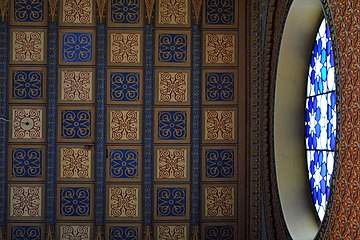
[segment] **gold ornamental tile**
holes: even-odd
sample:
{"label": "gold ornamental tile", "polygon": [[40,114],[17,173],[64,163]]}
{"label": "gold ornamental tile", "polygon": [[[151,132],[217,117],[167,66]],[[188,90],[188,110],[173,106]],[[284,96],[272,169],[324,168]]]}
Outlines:
{"label": "gold ornamental tile", "polygon": [[176,223],[170,222],[168,223],[155,223],[154,226],[155,235],[155,239],[162,239],[181,240],[190,240],[190,225],[186,223]]}
{"label": "gold ornamental tile", "polygon": [[124,184],[122,185],[119,184],[115,185],[108,185],[107,190],[106,219],[109,220],[114,220],[118,221],[121,220],[128,221],[141,220],[142,216],[142,192],[141,185],[130,185]]}
{"label": "gold ornamental tile", "polygon": [[60,0],[60,4],[59,13],[60,11],[59,24],[61,26],[96,26],[95,14],[96,16],[96,6],[94,0]]}
{"label": "gold ornamental tile", "polygon": [[216,66],[220,67],[223,66],[227,67],[232,66],[237,66],[239,57],[238,48],[238,32],[234,31],[203,31],[203,66]]}
{"label": "gold ornamental tile", "polygon": [[203,207],[202,215],[203,219],[209,220],[222,219],[236,219],[237,215],[237,184],[228,184],[213,183],[209,184],[202,184],[202,209]]}
{"label": "gold ornamental tile", "polygon": [[203,132],[202,137],[204,143],[215,143],[219,142],[226,143],[237,143],[237,124],[238,126],[237,119],[237,108],[203,108],[202,115],[203,113]]}
{"label": "gold ornamental tile", "polygon": [[14,28],[10,30],[10,64],[46,64],[47,58],[46,59],[47,53],[47,30],[39,28],[39,29],[18,28]]}
{"label": "gold ornamental tile", "polygon": [[155,165],[155,174],[154,172],[155,181],[189,181],[190,177],[190,146],[176,146],[158,145],[154,147]]}
{"label": "gold ornamental tile", "polygon": [[191,5],[189,0],[171,0],[173,1],[165,0],[158,0],[156,7],[156,27],[190,27]]}
{"label": "gold ornamental tile", "polygon": [[60,145],[58,148],[58,156],[59,154],[58,163],[59,163],[58,170],[58,180],[63,181],[91,181],[94,177],[94,168],[93,164],[94,160],[93,155],[94,157],[94,150],[92,146],[74,145]]}
{"label": "gold ornamental tile", "polygon": [[191,77],[190,70],[182,69],[155,69],[155,104],[160,105],[190,105],[190,81]]}

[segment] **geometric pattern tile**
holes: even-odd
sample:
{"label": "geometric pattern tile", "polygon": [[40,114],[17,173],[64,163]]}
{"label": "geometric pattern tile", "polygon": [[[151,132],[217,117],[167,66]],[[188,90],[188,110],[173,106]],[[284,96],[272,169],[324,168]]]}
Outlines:
{"label": "geometric pattern tile", "polygon": [[27,220],[31,219],[38,220],[43,219],[44,215],[44,185],[34,184],[8,184],[9,198],[9,208],[8,215],[9,219],[14,220]]}
{"label": "geometric pattern tile", "polygon": [[108,185],[107,188],[107,205],[106,203],[107,211],[106,218],[109,220],[122,220],[127,221],[140,220],[142,217],[142,199],[141,195],[142,195],[141,185]]}
{"label": "geometric pattern tile", "polygon": [[175,143],[173,142],[180,143],[190,143],[190,108],[155,108],[155,124],[154,139],[155,143]]}
{"label": "geometric pattern tile", "polygon": [[108,14],[107,25],[110,27],[143,27],[144,13],[143,0],[109,0],[108,3]]}
{"label": "geometric pattern tile", "polygon": [[211,0],[205,0],[205,5],[203,9],[203,28],[236,28],[238,24],[238,0],[219,0],[215,1]]}
{"label": "geometric pattern tile", "polygon": [[142,112],[140,108],[127,108],[121,107],[123,108],[108,108],[107,114],[107,118],[108,124],[107,123],[108,132],[107,137],[109,142],[137,143],[140,143],[142,140],[142,124],[141,118]]}
{"label": "geometric pattern tile", "polygon": [[59,63],[65,65],[94,65],[95,63],[95,30],[90,30],[70,29],[66,30],[60,29],[59,36],[60,40],[59,55]]}
{"label": "geometric pattern tile", "polygon": [[190,35],[190,31],[184,31],[162,30],[157,30],[155,34],[155,66],[175,66],[190,67],[191,61],[190,51],[191,47],[190,44],[191,40]]}
{"label": "geometric pattern tile", "polygon": [[183,146],[179,147],[169,146],[163,145],[161,146],[155,146],[155,173],[154,175],[155,181],[188,181],[190,176],[190,146]]}
{"label": "geometric pattern tile", "polygon": [[59,102],[68,103],[76,102],[77,103],[88,103],[94,102],[95,78],[95,69],[91,68],[60,68],[59,71]]}
{"label": "geometric pattern tile", "polygon": [[107,181],[114,181],[118,182],[123,181],[129,182],[130,181],[142,181],[142,150],[141,146],[108,146],[107,149],[108,156],[106,165],[107,169],[106,173]]}
{"label": "geometric pattern tile", "polygon": [[143,100],[142,94],[143,90],[143,71],[140,69],[108,69],[107,74],[107,87],[108,91],[107,98],[107,104],[141,104]]}
{"label": "geometric pattern tile", "polygon": [[154,228],[155,232],[155,239],[162,240],[189,240],[189,232],[190,234],[189,224],[179,223],[156,223]]}
{"label": "geometric pattern tile", "polygon": [[35,223],[11,223],[9,224],[8,225],[8,239],[15,240],[22,240],[26,239],[31,240],[40,240],[45,239],[45,233],[44,226],[43,224]]}
{"label": "geometric pattern tile", "polygon": [[34,102],[44,103],[46,100],[46,67],[37,67],[34,66],[30,67],[10,67],[10,74],[9,78],[11,82],[9,84],[10,90],[9,99],[9,103]]}
{"label": "geometric pattern tile", "polygon": [[38,29],[32,31],[29,29],[11,29],[11,40],[10,45],[11,53],[10,64],[46,64],[46,41],[47,31],[44,29]]}
{"label": "geometric pattern tile", "polygon": [[171,1],[167,0],[160,0],[158,1],[157,2],[157,22],[156,22],[158,27],[162,26],[165,27],[186,27],[190,26],[191,6],[190,8],[189,0],[175,0]]}
{"label": "geometric pattern tile", "polygon": [[77,25],[82,26],[95,25],[95,18],[96,8],[93,0],[61,0],[60,7],[60,26],[64,26],[68,25],[75,26]]}
{"label": "geometric pattern tile", "polygon": [[203,142],[224,142],[229,143],[236,142],[237,138],[237,132],[236,128],[237,124],[237,109],[228,109],[224,108],[220,109],[210,108],[203,108]]}
{"label": "geometric pattern tile", "polygon": [[141,240],[143,239],[142,232],[142,227],[140,223],[133,223],[129,224],[125,223],[117,223],[115,224],[106,224],[105,233],[105,239],[110,240]]}
{"label": "geometric pattern tile", "polygon": [[210,105],[219,104],[227,105],[232,104],[237,104],[237,94],[238,90],[237,81],[238,83],[237,71],[235,70],[224,69],[222,70],[204,69],[202,74],[203,78],[202,87],[203,92],[202,97],[203,104],[212,104]]}
{"label": "geometric pattern tile", "polygon": [[202,181],[237,181],[237,146],[203,146],[202,155]]}
{"label": "geometric pattern tile", "polygon": [[142,66],[143,62],[142,51],[143,53],[143,31],[137,30],[108,30],[108,64],[111,66]]}
{"label": "geometric pattern tile", "polygon": [[20,146],[16,145],[11,145],[8,147],[9,151],[8,158],[9,156],[8,167],[9,165],[8,177],[9,181],[43,181],[45,178],[45,171],[44,173],[45,165],[45,145],[24,145]]}
{"label": "geometric pattern tile", "polygon": [[90,107],[81,106],[77,107],[62,107],[64,106],[58,108],[58,141],[65,142],[89,142],[93,141],[94,137],[94,120],[95,118],[94,109]]}
{"label": "geometric pattern tile", "polygon": [[155,104],[164,105],[190,105],[190,70],[168,70],[162,69],[160,70],[155,70],[156,81],[155,82]]}
{"label": "geometric pattern tile", "polygon": [[25,107],[15,106],[10,108],[10,118],[12,122],[10,130],[10,141],[17,142],[23,142],[31,140],[31,142],[40,142],[44,140],[45,127],[45,123],[44,119],[46,115],[45,116],[45,111],[43,107],[34,106],[30,107]]}
{"label": "geometric pattern tile", "polygon": [[78,180],[84,181],[93,179],[93,163],[92,165],[93,159],[93,150],[90,146],[89,148],[74,146],[63,146],[58,149],[59,157],[58,161],[59,163],[59,172],[58,176],[59,180],[67,180],[71,181]]}
{"label": "geometric pattern tile", "polygon": [[202,235],[204,239],[211,240],[225,239],[228,240],[234,240],[238,239],[237,236],[237,224],[233,222],[225,222],[227,223],[221,222],[213,222],[211,223],[203,223],[201,229],[202,227]]}
{"label": "geometric pattern tile", "polygon": [[189,185],[179,184],[175,184],[171,185],[154,185],[154,215],[155,220],[188,220],[190,216],[190,198]]}
{"label": "geometric pattern tile", "polygon": [[239,57],[238,55],[237,36],[237,32],[233,31],[213,31],[209,32],[204,30],[203,35],[203,43],[204,41],[203,50],[203,60],[204,58],[203,66],[237,66]]}
{"label": "geometric pattern tile", "polygon": [[92,240],[93,238],[93,227],[91,224],[73,223],[67,223],[65,224],[61,223],[57,223],[57,232],[56,237],[57,235],[58,239],[65,240]]}
{"label": "geometric pattern tile", "polygon": [[80,183],[82,184],[58,184],[57,191],[57,215],[59,220],[93,220],[94,205],[93,207],[94,201],[94,194],[93,185],[86,184]]}
{"label": "geometric pattern tile", "polygon": [[216,184],[212,183],[211,185],[207,184],[203,184],[202,188],[203,190],[203,199],[202,203],[203,207],[203,219],[214,219],[218,218],[225,219],[232,219],[236,218],[237,198],[236,184]]}
{"label": "geometric pattern tile", "polygon": [[10,21],[11,25],[21,25],[25,26],[25,25],[29,26],[34,25],[39,26],[43,26],[47,24],[47,0],[33,0],[29,1],[19,0],[13,0],[9,1],[10,5]]}

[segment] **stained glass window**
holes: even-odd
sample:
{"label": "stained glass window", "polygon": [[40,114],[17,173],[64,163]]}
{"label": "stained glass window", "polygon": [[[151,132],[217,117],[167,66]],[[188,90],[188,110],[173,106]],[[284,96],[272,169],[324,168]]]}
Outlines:
{"label": "stained glass window", "polygon": [[307,161],[310,185],[313,202],[319,218],[321,222],[324,217],[327,204],[330,192],[334,162],[334,156],[336,132],[336,101],[334,69],[334,61],[331,37],[328,25],[324,18],[321,24],[316,37],[313,48],[310,62],[306,96],[305,133],[307,154]]}

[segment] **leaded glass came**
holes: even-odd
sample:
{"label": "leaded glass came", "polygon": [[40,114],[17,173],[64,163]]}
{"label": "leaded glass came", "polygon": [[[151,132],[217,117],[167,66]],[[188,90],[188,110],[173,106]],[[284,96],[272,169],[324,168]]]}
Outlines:
{"label": "leaded glass came", "polygon": [[325,18],[321,24],[316,37],[313,48],[310,62],[306,96],[305,117],[305,132],[307,155],[307,161],[312,198],[320,221],[323,220],[330,192],[334,162],[334,156],[336,132],[336,99],[334,69],[334,61],[331,37],[329,28]]}

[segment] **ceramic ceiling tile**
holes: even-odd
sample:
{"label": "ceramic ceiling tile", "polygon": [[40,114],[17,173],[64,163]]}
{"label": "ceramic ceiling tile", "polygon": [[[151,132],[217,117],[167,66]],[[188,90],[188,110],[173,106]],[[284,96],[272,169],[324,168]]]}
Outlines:
{"label": "ceramic ceiling tile", "polygon": [[234,240],[238,239],[238,233],[239,229],[237,229],[237,224],[234,222],[216,222],[212,221],[211,223],[201,223],[202,235],[206,239],[213,240],[218,239],[219,235],[220,236],[224,239],[230,240]]}
{"label": "ceramic ceiling tile", "polygon": [[94,127],[95,123],[94,124],[95,118],[95,112],[93,107],[81,106],[77,107],[67,106],[62,106],[58,108],[58,142],[92,142],[94,138],[95,131]]}
{"label": "ceramic ceiling tile", "polygon": [[108,142],[112,142],[116,143],[120,142],[125,143],[142,143],[142,112],[141,108],[129,108],[123,107],[119,108],[109,107],[107,110],[107,117],[108,121],[107,128],[107,136]]}
{"label": "ceramic ceiling tile", "polygon": [[120,220],[129,221],[140,220],[142,217],[142,192],[141,185],[129,185],[126,184],[122,185],[107,185],[107,202],[106,206],[107,210],[106,217],[109,220]]}
{"label": "ceramic ceiling tile", "polygon": [[58,171],[59,171],[58,176],[59,181],[78,181],[76,180],[85,181],[89,181],[93,179],[93,174],[94,170],[93,161],[94,150],[91,146],[85,147],[82,145],[77,146],[75,145],[63,145],[58,148],[59,159],[58,160],[59,164]]}
{"label": "ceramic ceiling tile", "polygon": [[108,66],[143,66],[143,31],[139,30],[108,30]]}
{"label": "ceramic ceiling tile", "polygon": [[9,239],[29,239],[38,240],[45,239],[45,228],[44,224],[38,223],[9,223],[7,229],[7,234],[8,232]]}
{"label": "ceramic ceiling tile", "polygon": [[203,65],[206,66],[220,66],[218,67],[225,66],[227,67],[232,66],[237,66],[239,57],[238,50],[238,35],[237,31],[203,31]]}
{"label": "ceramic ceiling tile", "polygon": [[155,69],[155,104],[162,105],[190,105],[190,79],[191,77],[190,70],[180,69],[177,70],[173,69]]}
{"label": "ceramic ceiling tile", "polygon": [[106,224],[105,229],[105,239],[117,240],[128,239],[135,240],[139,240],[143,239],[142,230],[142,225],[139,223],[130,223],[132,224],[124,223],[114,223],[112,224]]}
{"label": "ceramic ceiling tile", "polygon": [[239,89],[238,82],[238,73],[236,69],[227,69],[203,69],[202,76],[202,105],[221,105],[238,104],[238,93]]}
{"label": "ceramic ceiling tile", "polygon": [[182,30],[156,30],[155,33],[155,66],[163,67],[164,66],[190,67],[191,63],[191,36],[190,31]]}
{"label": "ceramic ceiling tile", "polygon": [[189,0],[159,0],[157,1],[157,5],[156,12],[157,10],[156,21],[156,25],[159,27],[190,27],[191,8]]}
{"label": "ceramic ceiling tile", "polygon": [[66,65],[95,65],[95,58],[96,60],[95,51],[95,47],[96,43],[95,41],[96,35],[95,30],[89,29],[90,30],[76,29],[60,29],[59,32],[60,43],[59,52],[59,64]]}
{"label": "ceramic ceiling tile", "polygon": [[57,216],[58,220],[76,221],[77,220],[94,220],[94,186],[91,184],[78,183],[80,184],[58,184],[57,189]]}
{"label": "ceramic ceiling tile", "polygon": [[10,25],[35,26],[47,26],[47,0],[33,0],[29,1],[19,0],[13,0],[9,1],[10,5]]}
{"label": "ceramic ceiling tile", "polygon": [[164,240],[190,240],[190,229],[189,224],[185,223],[155,223],[154,227],[155,235],[155,239]]}
{"label": "ceramic ceiling tile", "polygon": [[40,220],[44,219],[45,212],[44,211],[44,193],[45,187],[41,184],[8,184],[9,197],[8,206],[8,216],[9,220]]}
{"label": "ceramic ceiling tile", "polygon": [[236,219],[237,215],[237,184],[228,184],[212,183],[210,184],[203,184],[202,189],[202,193],[203,219],[211,220],[212,219]]}
{"label": "ceramic ceiling tile", "polygon": [[237,28],[238,24],[238,0],[219,0],[215,1],[211,0],[205,0],[203,11],[203,28]]}
{"label": "ceramic ceiling tile", "polygon": [[121,104],[126,105],[130,104],[134,105],[143,104],[143,69],[121,69],[107,69],[107,92],[108,90],[107,99],[107,104]]}
{"label": "ceramic ceiling tile", "polygon": [[142,166],[143,162],[142,155],[142,146],[108,146],[107,149],[108,156],[106,162],[106,177],[107,181],[125,182],[134,181],[142,181]]}
{"label": "ceramic ceiling tile", "polygon": [[8,159],[9,157],[8,166],[9,167],[8,174],[8,179],[11,181],[45,181],[45,145],[9,145],[8,150]]}
{"label": "ceramic ceiling tile", "polygon": [[93,103],[95,100],[95,68],[59,68],[59,103]]}
{"label": "ceramic ceiling tile", "polygon": [[218,142],[229,143],[233,143],[237,142],[237,108],[203,108],[203,143],[214,143]]}
{"label": "ceramic ceiling tile", "polygon": [[10,118],[12,122],[10,129],[10,136],[9,141],[12,142],[41,142],[45,140],[45,111],[44,107],[34,106],[29,106],[25,107],[21,106],[11,106],[9,109]]}
{"label": "ceramic ceiling tile", "polygon": [[9,96],[9,103],[46,103],[46,97],[47,73],[45,67],[31,66],[24,66],[20,67],[9,67],[9,85],[10,89]]}
{"label": "ceramic ceiling tile", "polygon": [[144,6],[143,1],[139,0],[110,0],[108,4],[108,22],[107,20],[108,27],[143,27],[144,23]]}
{"label": "ceramic ceiling tile", "polygon": [[174,146],[160,145],[154,147],[155,165],[155,173],[154,175],[155,181],[178,181],[180,180],[185,181],[189,181],[190,177],[190,146]]}
{"label": "ceramic ceiling tile", "polygon": [[95,26],[96,22],[95,21],[96,8],[93,0],[60,0],[60,16],[59,18],[60,22],[60,26]]}
{"label": "ceramic ceiling tile", "polygon": [[39,28],[40,29],[32,30],[27,28],[22,29],[18,28],[12,28],[10,31],[10,54],[11,52],[10,63],[13,64],[46,64],[46,60],[47,38],[47,30]]}
{"label": "ceramic ceiling tile", "polygon": [[80,223],[58,223],[57,222],[56,227],[58,239],[63,240],[67,240],[71,239],[92,240],[93,238],[93,226],[92,224]]}

